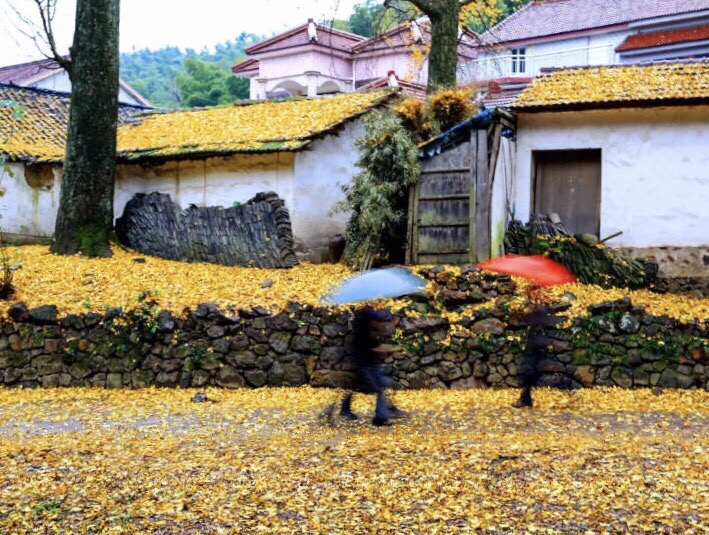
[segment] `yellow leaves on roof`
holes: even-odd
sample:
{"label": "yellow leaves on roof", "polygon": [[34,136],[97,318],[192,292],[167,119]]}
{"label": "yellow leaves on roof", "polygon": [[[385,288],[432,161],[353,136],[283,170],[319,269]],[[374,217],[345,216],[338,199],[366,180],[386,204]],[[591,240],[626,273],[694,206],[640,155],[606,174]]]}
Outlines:
{"label": "yellow leaves on roof", "polygon": [[674,99],[688,100],[695,99],[709,99],[709,62],[684,63],[585,68],[560,70],[536,79],[525,92],[519,96],[513,107],[522,108],[553,106],[568,104],[582,104],[661,100]]}
{"label": "yellow leaves on roof", "polygon": [[11,156],[30,157],[45,160],[62,160],[64,152],[64,132],[65,124],[56,125],[48,113],[35,106],[24,106],[22,102],[17,103],[21,108],[21,116],[16,116],[15,110],[11,107],[0,106],[0,152]]}
{"label": "yellow leaves on roof", "polygon": [[149,152],[153,155],[166,155],[183,153],[234,152],[252,152],[276,150],[295,150],[305,145],[312,137],[325,132],[379,104],[392,93],[379,91],[354,93],[325,98],[279,102],[266,102],[252,105],[219,107],[208,109],[154,114],[134,125],[124,125],[118,131],[118,149],[120,154],[141,153]]}

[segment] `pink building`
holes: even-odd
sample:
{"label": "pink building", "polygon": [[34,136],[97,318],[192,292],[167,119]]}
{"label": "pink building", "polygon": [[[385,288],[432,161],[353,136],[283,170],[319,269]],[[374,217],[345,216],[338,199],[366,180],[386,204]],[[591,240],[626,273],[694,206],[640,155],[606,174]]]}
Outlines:
{"label": "pink building", "polygon": [[[246,51],[250,58],[232,66],[235,76],[251,78],[250,99],[259,100],[281,96],[306,96],[310,98],[354,91],[367,87],[380,87],[384,85],[399,85],[415,95],[424,95],[428,76],[427,53],[430,41],[430,32],[425,21],[410,21],[395,27],[383,34],[367,38],[317,24],[311,18],[307,23],[249,47]],[[476,57],[474,35],[461,31],[459,50],[459,64],[464,65]]]}

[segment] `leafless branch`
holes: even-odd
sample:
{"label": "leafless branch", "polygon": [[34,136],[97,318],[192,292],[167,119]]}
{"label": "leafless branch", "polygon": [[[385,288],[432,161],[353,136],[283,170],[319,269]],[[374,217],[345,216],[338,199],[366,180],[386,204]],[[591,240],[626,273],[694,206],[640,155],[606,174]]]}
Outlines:
{"label": "leafless branch", "polygon": [[45,58],[53,60],[60,66],[68,71],[71,69],[71,61],[64,55],[60,53],[56,41],[53,25],[56,13],[57,0],[32,0],[36,13],[38,17],[38,21],[32,17],[28,16],[13,3],[8,4],[13,14],[13,18],[17,21],[14,25],[19,32],[32,41],[37,49]]}

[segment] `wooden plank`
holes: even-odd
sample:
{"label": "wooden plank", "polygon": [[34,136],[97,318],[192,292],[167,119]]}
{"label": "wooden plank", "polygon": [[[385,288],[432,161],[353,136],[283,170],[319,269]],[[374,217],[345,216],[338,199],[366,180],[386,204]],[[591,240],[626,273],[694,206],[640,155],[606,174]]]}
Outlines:
{"label": "wooden plank", "polygon": [[412,253],[414,226],[414,222],[417,216],[414,212],[416,190],[416,186],[409,186],[408,212],[407,217],[407,237],[405,255],[405,264],[409,266],[412,262]]}
{"label": "wooden plank", "polygon": [[412,229],[413,234],[412,243],[412,264],[418,264],[419,233],[417,222],[419,215],[419,200],[418,200],[420,192],[420,182],[416,184],[414,192],[413,220]]}
{"label": "wooden plank", "polygon": [[468,220],[463,222],[455,223],[442,223],[424,224],[418,223],[418,228],[427,228],[450,227],[467,227],[469,224]]}
{"label": "wooden plank", "polygon": [[431,170],[421,171],[421,176],[427,176],[439,174],[458,173],[465,173],[469,172],[469,168],[450,168],[452,169],[440,170]]}
{"label": "wooden plank", "polygon": [[490,185],[490,191],[492,194],[492,187],[494,184],[494,180],[499,154],[501,140],[502,124],[496,124],[493,134],[492,145],[489,168],[488,172]]}
{"label": "wooden plank", "polygon": [[[476,183],[477,169],[477,159],[471,156],[472,162],[469,175],[470,184],[469,201],[469,256],[468,261],[472,263],[477,263],[477,257],[475,252],[476,234],[476,195],[477,187]],[[477,144],[477,130],[471,130],[471,141],[469,145],[472,154]]]}
{"label": "wooden plank", "polygon": [[449,195],[427,196],[420,196],[418,201],[430,201],[453,200],[464,200],[469,199],[469,194],[457,194],[453,195]]}
{"label": "wooden plank", "polygon": [[459,146],[427,159],[421,161],[421,166],[422,172],[426,173],[434,171],[441,171],[446,172],[451,169],[468,169],[471,161],[470,145],[467,141]]}
{"label": "wooden plank", "polygon": [[477,144],[475,157],[476,161],[476,190],[475,203],[476,207],[475,218],[475,250],[477,262],[489,259],[490,255],[490,205],[489,201],[490,189],[488,166],[487,133],[483,130],[478,130],[476,133]]}

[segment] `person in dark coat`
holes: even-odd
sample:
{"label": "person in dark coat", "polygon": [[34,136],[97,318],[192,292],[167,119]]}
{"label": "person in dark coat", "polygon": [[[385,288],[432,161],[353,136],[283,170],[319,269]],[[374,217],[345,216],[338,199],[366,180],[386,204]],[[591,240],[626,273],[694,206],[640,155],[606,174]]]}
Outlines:
{"label": "person in dark coat", "polygon": [[[352,325],[352,343],[350,348],[351,362],[357,375],[357,384],[354,389],[362,393],[376,394],[375,414],[372,423],[376,426],[390,425],[390,419],[394,417],[405,417],[405,413],[394,406],[386,397],[385,389],[392,386],[392,380],[384,374],[380,367],[377,352],[380,337],[383,333],[377,329],[377,325],[391,321],[391,314],[384,311],[378,311],[370,306],[365,306],[354,314]],[[350,420],[355,420],[359,417],[351,411],[351,402],[354,391],[350,389],[342,400],[340,415]]]}
{"label": "person in dark coat", "polygon": [[538,302],[527,318],[527,323],[529,327],[524,350],[521,357],[518,370],[520,385],[522,389],[520,397],[513,407],[532,407],[533,403],[531,392],[538,380],[540,375],[538,368],[539,362],[549,357],[548,347],[553,341],[546,335],[546,328],[553,327],[557,324],[558,318],[549,312],[548,307]]}

